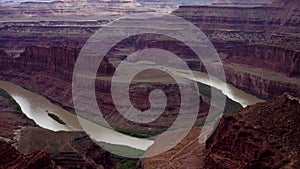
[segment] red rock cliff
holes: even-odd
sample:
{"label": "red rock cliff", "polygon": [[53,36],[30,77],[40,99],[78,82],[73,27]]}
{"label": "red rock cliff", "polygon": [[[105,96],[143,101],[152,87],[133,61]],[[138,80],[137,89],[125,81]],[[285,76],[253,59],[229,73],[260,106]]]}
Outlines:
{"label": "red rock cliff", "polygon": [[233,48],[233,50],[229,51],[228,55],[225,61],[231,63],[237,63],[251,66],[257,68],[261,68],[276,72],[282,73],[288,76],[300,76],[300,51],[291,50],[277,46],[259,44],[257,45],[249,45],[241,46]]}

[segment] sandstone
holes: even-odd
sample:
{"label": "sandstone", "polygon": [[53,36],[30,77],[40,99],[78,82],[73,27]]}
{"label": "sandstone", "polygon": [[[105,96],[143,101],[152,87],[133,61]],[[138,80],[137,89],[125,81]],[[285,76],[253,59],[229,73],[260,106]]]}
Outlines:
{"label": "sandstone", "polygon": [[209,167],[218,168],[243,168],[264,168],[268,167],[281,168],[297,168],[299,165],[299,142],[300,138],[298,134],[299,132],[299,119],[300,105],[296,100],[290,99],[290,95],[282,95],[273,101],[250,106],[233,116],[225,116],[221,121],[215,133],[208,141],[206,147],[210,149],[209,152],[206,165]]}
{"label": "sandstone", "polygon": [[40,128],[24,128],[21,132],[21,136],[19,141],[17,147],[20,152],[25,153],[37,150],[42,149],[46,151],[50,154],[55,166],[59,166],[64,168],[89,167],[95,168],[101,166],[105,168],[112,168],[116,165],[116,161],[112,157],[110,153],[105,150],[101,147],[89,137],[86,133],[82,132],[62,132],[64,131],[55,132]]}
{"label": "sandstone", "polygon": [[45,168],[50,169],[54,168],[54,166],[51,160],[50,156],[47,152],[40,150],[34,151],[26,154],[22,154],[14,148],[14,147],[7,143],[0,141],[0,145],[1,149],[0,154],[1,159],[0,162],[0,168],[13,168],[28,169],[26,168],[36,169]]}
{"label": "sandstone", "polygon": [[[296,169],[299,165],[299,140],[300,142],[299,132],[300,108],[299,99],[287,93],[272,101],[249,106],[241,110],[238,114],[230,115],[224,115],[212,136],[203,144],[199,143],[199,134],[202,128],[194,128],[186,138],[180,143],[169,151],[158,156],[149,158],[141,159],[137,168],[175,168],[179,166],[189,166],[189,168],[230,168],[234,169],[243,168],[287,168]],[[149,149],[159,147],[159,144],[155,144]],[[172,134],[177,134],[175,130]]]}
{"label": "sandstone", "polygon": [[300,76],[300,52],[298,51],[286,49],[278,46],[266,45],[261,44],[259,45],[248,45],[236,47],[231,51],[227,53],[229,53],[225,61],[231,63],[237,63],[242,64],[249,65],[255,68],[262,68],[270,71],[282,73],[288,76]]}

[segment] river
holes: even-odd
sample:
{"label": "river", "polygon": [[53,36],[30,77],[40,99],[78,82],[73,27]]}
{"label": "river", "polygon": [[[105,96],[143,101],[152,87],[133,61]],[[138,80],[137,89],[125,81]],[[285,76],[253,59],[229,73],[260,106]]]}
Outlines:
{"label": "river", "polygon": [[[32,119],[37,124],[41,127],[54,131],[83,131],[83,130],[78,120],[80,118],[80,122],[84,124],[85,128],[88,128],[90,133],[90,137],[98,141],[119,145],[123,145],[131,147],[138,149],[145,150],[155,142],[152,140],[142,139],[128,136],[101,126],[82,118],[75,115],[48,101],[46,98],[35,93],[25,89],[12,83],[4,81],[0,81],[0,88],[6,91],[14,98],[28,118]],[[52,113],[58,116],[62,120],[67,124],[65,125],[60,124],[47,115],[48,113]]]}
{"label": "river", "polygon": [[263,102],[265,102],[265,100],[257,98],[257,97],[246,92],[240,89],[239,89],[232,85],[224,82],[216,78],[212,77],[210,77],[205,73],[197,71],[193,71],[191,75],[187,70],[181,70],[169,68],[168,67],[169,71],[170,71],[188,79],[196,81],[213,87],[217,89],[221,90],[222,93],[234,101],[239,103],[244,107],[258,103]]}
{"label": "river", "polygon": [[[12,83],[5,81],[0,81],[0,87],[8,92],[16,101],[21,107],[26,116],[33,120],[41,127],[54,131],[83,131],[78,119],[91,131],[90,136],[97,141],[102,142],[113,144],[129,146],[138,149],[145,150],[155,142],[152,140],[142,139],[128,136],[120,133],[101,126],[73,114],[52,103],[44,97],[32,92]],[[221,90],[223,94],[227,95],[231,99],[240,103],[243,107],[260,102],[264,101],[239,89],[238,89],[231,85],[225,83],[213,78],[209,79],[207,75],[203,73],[199,72],[194,72],[196,78],[182,70],[169,70],[175,72],[186,78],[194,80],[214,87]],[[67,124],[65,125],[60,124],[48,116],[48,112],[54,114]]]}

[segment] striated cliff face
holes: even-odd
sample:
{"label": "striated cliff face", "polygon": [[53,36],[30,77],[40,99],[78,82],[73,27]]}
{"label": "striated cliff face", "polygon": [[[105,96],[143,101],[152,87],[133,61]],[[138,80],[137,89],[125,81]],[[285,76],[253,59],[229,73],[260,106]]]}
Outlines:
{"label": "striated cliff face", "polygon": [[85,19],[79,20],[81,19],[75,20],[72,19],[68,20],[63,20],[57,19],[42,21],[39,19],[33,19],[33,21],[24,21],[20,20],[12,22],[13,21],[4,21],[0,23],[0,49],[11,50],[24,50],[26,46],[35,45],[56,46],[60,46],[65,45],[71,47],[77,48],[81,48],[88,38],[95,32],[105,24],[111,21],[109,18],[103,19],[96,18],[96,19],[87,20]]}
{"label": "striated cliff face", "polygon": [[221,31],[230,32],[229,31],[238,33],[247,32],[253,35],[256,33],[260,33],[273,32],[280,33],[283,31],[286,33],[299,33],[299,18],[297,17],[300,11],[298,5],[299,7],[299,1],[294,0],[290,1],[276,1],[278,2],[267,6],[257,7],[241,7],[219,6],[180,6],[179,9],[174,11],[173,14],[184,18],[192,22],[197,25],[203,30],[217,30]]}
{"label": "striated cliff face", "polygon": [[[205,168],[209,169],[214,168],[218,169],[229,168],[233,169],[244,168],[286,168],[295,169],[299,166],[300,138],[299,134],[300,130],[298,121],[300,120],[300,103],[299,98],[296,98],[289,94],[285,94],[269,102],[253,105],[241,110],[238,114],[232,115],[226,115],[222,118],[213,135],[209,138],[205,144],[200,144],[198,138],[201,128],[194,128],[187,138],[171,150],[159,156],[140,160],[138,168],[174,168],[178,167],[201,168]],[[159,145],[154,144],[154,148]],[[169,134],[177,134],[175,132]]]}
{"label": "striated cliff face", "polygon": [[274,98],[281,95],[286,92],[290,92],[295,94],[296,96],[300,97],[299,89],[300,89],[300,78],[290,78],[284,75],[277,73],[269,72],[264,69],[254,69],[246,65],[237,65],[235,64],[231,65],[227,64],[224,68],[226,73],[226,77],[227,81],[244,90],[257,95],[263,97],[270,99],[270,98]]}
{"label": "striated cliff face", "polygon": [[255,68],[262,68],[270,71],[282,73],[288,76],[300,76],[300,52],[298,51],[286,49],[278,46],[267,45],[259,44],[256,45],[251,45],[239,46],[228,52],[228,57],[224,60],[228,63],[236,63],[240,64],[249,65]]}
{"label": "striated cliff face", "polygon": [[[76,60],[79,54],[80,49],[76,48],[72,48],[64,46],[59,47],[37,46],[28,46],[23,53],[20,54],[20,57],[13,58],[9,57],[4,57],[2,60],[2,64],[1,69],[6,70],[10,69],[12,70],[16,68],[20,71],[35,72],[39,71],[55,75],[53,76],[58,76],[67,80],[72,80],[72,74]],[[105,59],[100,66],[99,74],[111,75],[114,71],[114,67]]]}

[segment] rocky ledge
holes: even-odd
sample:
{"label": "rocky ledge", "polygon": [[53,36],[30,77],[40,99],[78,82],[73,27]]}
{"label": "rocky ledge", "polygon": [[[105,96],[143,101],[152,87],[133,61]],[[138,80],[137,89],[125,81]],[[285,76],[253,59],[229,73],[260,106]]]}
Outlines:
{"label": "rocky ledge", "polygon": [[[174,148],[167,152],[159,156],[140,160],[138,168],[174,168],[182,166],[192,168],[205,168],[209,169],[213,168],[220,169],[229,168],[233,169],[246,168],[284,168],[297,169],[300,164],[299,158],[300,154],[300,128],[299,124],[300,116],[300,106],[299,99],[287,93],[272,101],[249,106],[238,113],[234,115],[226,115],[222,118],[213,135],[207,140],[205,144],[200,144],[198,138],[201,128],[197,128],[193,129],[189,136]],[[159,146],[154,143],[154,148]]]}

